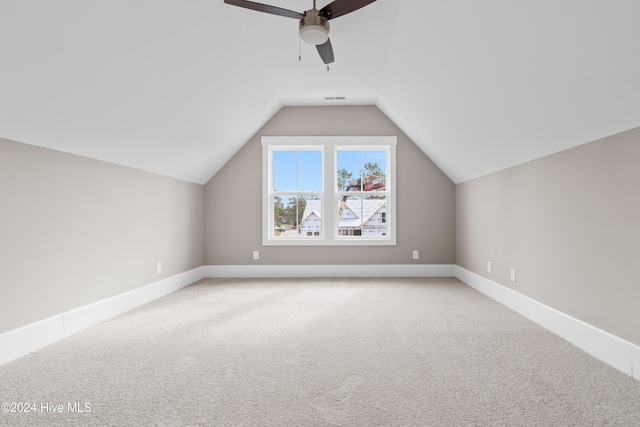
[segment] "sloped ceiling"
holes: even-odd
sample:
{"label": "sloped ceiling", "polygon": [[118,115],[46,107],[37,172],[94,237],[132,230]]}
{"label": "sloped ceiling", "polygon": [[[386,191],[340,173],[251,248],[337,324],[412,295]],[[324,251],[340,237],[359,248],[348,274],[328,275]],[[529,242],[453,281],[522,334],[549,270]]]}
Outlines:
{"label": "sloped ceiling", "polygon": [[[358,11],[331,21],[331,34],[336,60],[328,72],[312,46],[298,42],[297,20],[250,11],[224,4],[222,0],[55,0],[0,0],[0,137],[129,166],[193,182],[204,183],[283,105],[376,104],[457,183],[616,133],[640,126],[640,3],[636,0],[437,0],[379,0]],[[269,0],[268,4],[302,12],[310,8],[313,0]],[[325,101],[325,97],[345,96],[345,101]],[[318,0],[318,9],[330,2]]]}

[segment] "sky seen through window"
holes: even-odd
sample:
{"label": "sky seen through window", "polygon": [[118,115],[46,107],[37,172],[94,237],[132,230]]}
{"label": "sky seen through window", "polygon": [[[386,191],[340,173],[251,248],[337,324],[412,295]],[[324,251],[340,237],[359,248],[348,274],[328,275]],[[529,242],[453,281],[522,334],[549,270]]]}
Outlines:
{"label": "sky seen through window", "polygon": [[[322,152],[318,150],[274,150],[273,155],[273,190],[279,192],[322,192]],[[381,150],[357,150],[338,150],[337,171],[345,169],[352,174],[352,179],[360,178],[360,171],[366,163],[374,163],[378,165],[383,174],[386,174],[385,151]],[[330,157],[327,161],[334,161]]]}

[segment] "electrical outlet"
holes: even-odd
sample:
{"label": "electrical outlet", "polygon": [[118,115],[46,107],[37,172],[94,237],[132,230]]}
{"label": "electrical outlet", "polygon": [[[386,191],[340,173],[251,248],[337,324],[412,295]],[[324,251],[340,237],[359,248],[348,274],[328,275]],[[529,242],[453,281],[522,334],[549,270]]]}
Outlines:
{"label": "electrical outlet", "polygon": [[512,282],[516,282],[516,271],[515,269],[511,269],[511,280]]}
{"label": "electrical outlet", "polygon": [[157,274],[161,274],[162,270],[162,264],[161,262],[157,262],[156,268],[156,272]]}
{"label": "electrical outlet", "polygon": [[487,261],[487,272],[490,273],[492,272],[492,265],[491,261]]}
{"label": "electrical outlet", "polygon": [[419,251],[417,250],[413,250],[413,252],[412,256],[414,260],[420,259],[419,258]]}
{"label": "electrical outlet", "polygon": [[253,251],[253,259],[255,260],[259,260],[259,251]]}

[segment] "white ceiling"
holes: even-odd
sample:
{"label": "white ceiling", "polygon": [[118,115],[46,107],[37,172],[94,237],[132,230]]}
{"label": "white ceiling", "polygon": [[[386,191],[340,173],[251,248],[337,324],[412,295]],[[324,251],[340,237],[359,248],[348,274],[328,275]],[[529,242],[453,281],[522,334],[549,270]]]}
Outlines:
{"label": "white ceiling", "polygon": [[[299,45],[296,20],[225,5],[222,0],[55,0],[0,0],[0,137],[116,163],[203,184],[283,105],[330,105],[325,96],[347,96],[341,104],[376,104],[457,183],[622,131],[640,126],[640,0],[380,0],[355,12],[331,21],[331,38],[337,60],[327,72],[313,46],[301,44],[302,61],[298,61]],[[302,12],[310,8],[313,0],[268,0],[268,4]],[[331,1],[318,0],[318,9]]]}

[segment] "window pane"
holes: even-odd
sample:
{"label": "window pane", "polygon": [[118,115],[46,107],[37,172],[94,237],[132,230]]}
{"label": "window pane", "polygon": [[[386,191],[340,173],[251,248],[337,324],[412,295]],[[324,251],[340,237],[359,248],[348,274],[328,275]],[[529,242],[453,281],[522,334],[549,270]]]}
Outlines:
{"label": "window pane", "polygon": [[319,236],[321,232],[321,200],[317,197],[289,196],[275,196],[273,200],[273,215],[274,221],[273,232],[273,236],[278,237],[290,238],[309,237]]}
{"label": "window pane", "polygon": [[337,198],[340,206],[338,228],[337,232],[338,236],[352,236],[379,237],[387,235],[386,200],[385,196],[351,196],[343,195]]}
{"label": "window pane", "polygon": [[297,151],[287,150],[273,150],[273,191],[295,191],[297,183]]}
{"label": "window pane", "polygon": [[273,150],[273,191],[280,192],[305,191],[322,192],[322,152],[318,150]]}
{"label": "window pane", "polygon": [[386,151],[382,150],[339,150],[337,154],[337,179],[338,191],[386,191]]}
{"label": "window pane", "polygon": [[318,150],[298,151],[299,160],[298,161],[298,191],[311,191],[318,192],[322,191],[322,152]]}
{"label": "window pane", "polygon": [[381,151],[368,150],[363,152],[362,158],[363,160],[363,164],[362,168],[363,172],[363,191],[382,191],[386,190],[386,151]]}

